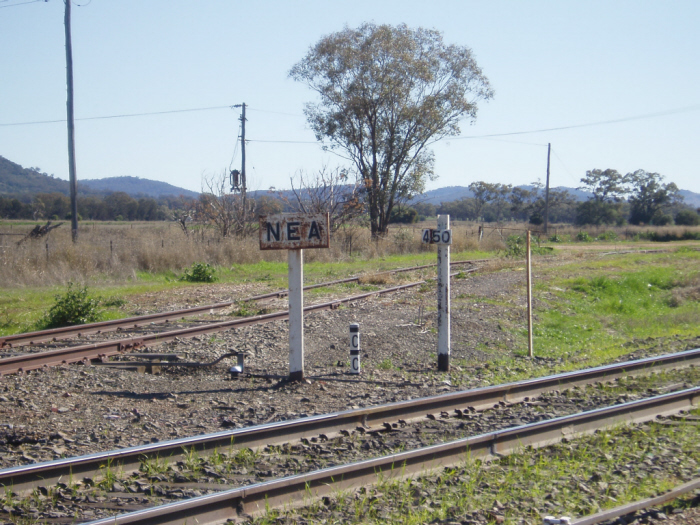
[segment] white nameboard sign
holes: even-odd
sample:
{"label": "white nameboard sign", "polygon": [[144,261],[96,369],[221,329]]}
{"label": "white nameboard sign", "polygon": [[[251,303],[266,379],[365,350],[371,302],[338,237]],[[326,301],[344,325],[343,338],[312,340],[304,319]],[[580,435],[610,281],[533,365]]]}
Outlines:
{"label": "white nameboard sign", "polygon": [[292,250],[314,248],[329,248],[329,213],[312,215],[295,213],[284,213],[272,215],[261,216],[259,220],[259,241],[261,250]]}
{"label": "white nameboard sign", "polygon": [[304,354],[303,303],[303,250],[307,248],[329,248],[329,213],[311,214],[285,213],[265,216],[261,216],[259,220],[259,241],[261,250],[288,250],[289,308],[289,360],[290,380],[304,380]]}

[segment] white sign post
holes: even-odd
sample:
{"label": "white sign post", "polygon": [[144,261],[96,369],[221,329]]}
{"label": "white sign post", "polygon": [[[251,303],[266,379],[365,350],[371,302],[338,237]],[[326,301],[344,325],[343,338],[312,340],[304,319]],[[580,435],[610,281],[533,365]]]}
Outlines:
{"label": "white sign post", "polygon": [[304,343],[303,322],[303,248],[329,248],[329,214],[312,215],[290,214],[280,214],[261,217],[259,222],[260,250],[288,249],[289,327],[289,379],[298,381],[304,379],[304,356],[303,347]]}
{"label": "white sign post", "polygon": [[289,309],[289,376],[290,380],[302,380],[304,371],[304,357],[303,304],[303,249],[298,249],[294,250],[290,249],[288,252],[288,285],[289,293],[288,297]]}
{"label": "white sign post", "polygon": [[450,246],[452,242],[452,234],[449,223],[449,215],[437,215],[437,229],[424,229],[422,239],[424,243],[437,244],[438,270],[438,294],[437,298],[438,314],[438,370],[447,372],[450,368],[451,333],[450,326]]}

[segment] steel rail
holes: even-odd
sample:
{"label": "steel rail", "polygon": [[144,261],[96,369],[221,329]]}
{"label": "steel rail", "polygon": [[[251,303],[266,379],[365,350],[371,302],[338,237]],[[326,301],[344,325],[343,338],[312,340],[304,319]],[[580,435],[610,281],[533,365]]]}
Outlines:
{"label": "steel rail", "polygon": [[697,478],[687,483],[680,485],[661,495],[651,498],[630,503],[602,511],[598,513],[580,518],[570,521],[571,525],[593,525],[641,510],[661,505],[674,500],[690,492],[700,488],[700,478]]}
{"label": "steel rail", "polygon": [[[233,328],[287,319],[289,315],[289,310],[277,312],[227,321],[223,321],[169,331],[76,346],[34,353],[11,356],[0,359],[0,376],[65,364],[85,362],[91,359],[102,359],[149,344],[158,344],[171,341],[177,338],[185,338],[223,331]],[[332,301],[304,307],[304,313],[310,313],[321,310],[335,310],[342,304],[364,299],[372,296],[395,292],[425,284],[426,280],[415,282],[369,292]],[[477,268],[465,270],[468,273],[476,272]]]}
{"label": "steel rail", "polygon": [[693,350],[549,376],[500,385],[444,394],[388,404],[230,430],[76,457],[9,468],[0,470],[0,486],[11,487],[17,493],[28,492],[40,485],[53,484],[62,478],[100,477],[100,467],[118,468],[126,473],[138,470],[143,458],[179,460],[192,450],[202,454],[242,447],[257,447],[288,442],[296,439],[323,434],[329,436],[361,426],[365,429],[383,429],[386,423],[422,418],[429,414],[452,410],[458,416],[467,411],[489,408],[501,402],[517,402],[549,391],[563,389],[650,371],[700,364],[700,348]]}
{"label": "steel rail", "polygon": [[[225,309],[237,303],[255,301],[271,298],[279,298],[288,295],[288,289],[257,295],[242,299],[170,311],[131,317],[115,320],[91,323],[75,326],[71,326],[4,336],[0,337],[0,348],[37,344],[46,341],[54,341],[72,337],[118,330],[125,328],[136,328],[148,324],[165,322]],[[303,290],[308,290],[340,284],[359,281],[363,276],[353,277],[305,286]],[[413,267],[401,268],[378,273],[398,273],[430,268],[436,266],[432,264]],[[486,261],[490,259],[479,259],[481,260],[457,261],[450,264],[454,265],[467,264]]]}
{"label": "steel rail", "polygon": [[350,490],[383,480],[426,474],[435,469],[458,465],[467,457],[488,459],[493,456],[510,454],[529,446],[537,448],[553,444],[563,439],[588,434],[600,429],[622,424],[638,423],[694,407],[700,399],[700,386],[678,392],[497,431],[441,444],[320,470],[301,475],[287,477],[121,515],[89,522],[89,525],[178,525],[191,522],[203,525],[221,523],[263,513],[271,509],[303,506],[318,498],[344,490]]}

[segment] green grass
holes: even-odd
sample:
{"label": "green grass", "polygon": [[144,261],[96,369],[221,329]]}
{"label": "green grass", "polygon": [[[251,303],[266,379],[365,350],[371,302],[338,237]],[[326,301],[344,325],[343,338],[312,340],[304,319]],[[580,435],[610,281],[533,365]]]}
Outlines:
{"label": "green grass", "polygon": [[[283,516],[292,522],[299,516],[313,523],[333,515],[327,523],[381,523],[413,525],[453,521],[473,521],[495,523],[491,514],[496,506],[502,508],[495,513],[502,516],[505,524],[515,524],[526,518],[529,523],[541,523],[545,515],[580,517],[591,514],[603,508],[609,508],[657,495],[685,481],[681,466],[688,465],[685,476],[700,459],[697,443],[700,431],[697,426],[690,424],[672,427],[653,424],[634,428],[619,427],[540,449],[526,449],[487,462],[467,456],[459,466],[443,468],[438,474],[414,478],[384,479],[375,487],[360,490],[350,497],[350,506],[346,494],[340,493],[324,502],[323,507],[312,503],[306,509],[273,511],[251,522],[258,524],[273,523],[276,518]],[[670,453],[675,458],[672,462],[678,467],[655,471],[644,467],[642,460],[654,462],[668,458]]]}
{"label": "green grass", "polygon": [[[37,329],[37,323],[53,305],[55,296],[64,292],[65,288],[60,286],[5,289],[0,297],[0,336],[30,331]],[[126,285],[118,285],[98,280],[88,285],[91,295],[106,299],[108,303],[102,311],[102,319],[109,320],[132,316],[135,312],[125,311],[120,302],[128,301],[129,297],[168,290],[202,286],[202,284],[179,281],[180,275],[172,271],[162,272],[136,272],[135,279]],[[422,253],[390,256],[371,260],[354,259],[337,263],[313,262],[304,264],[305,283],[309,284],[339,279],[363,273],[379,272],[396,268],[428,264],[435,264],[435,253]],[[287,288],[287,262],[264,262],[226,267],[216,267],[217,282],[222,284],[263,283],[270,291]],[[461,260],[487,258],[494,255],[486,252],[465,252],[452,254],[452,260]],[[351,293],[360,293],[364,291],[374,291],[384,286],[350,284],[346,286]],[[321,296],[327,289],[321,289],[311,294]]]}
{"label": "green grass", "polygon": [[[498,306],[507,310],[499,318],[499,326],[513,341],[514,355],[502,344],[479,345],[478,349],[488,354],[493,361],[488,365],[462,360],[454,363],[467,370],[451,372],[452,383],[457,386],[474,386],[474,377],[484,384],[496,384],[609,363],[614,359],[630,352],[630,348],[643,348],[665,338],[691,338],[700,336],[700,303],[697,299],[700,283],[700,253],[687,251],[665,254],[633,254],[587,260],[554,267],[536,267],[537,278],[534,289],[534,353],[540,360],[527,360],[527,327],[522,307],[513,302],[480,298],[476,296],[457,297],[453,304],[453,309],[467,308],[474,302]],[[695,290],[695,294],[684,299],[684,292]]]}
{"label": "green grass", "polygon": [[[537,291],[554,294],[553,300],[543,299],[553,307],[540,309],[534,332],[538,355],[553,356],[582,352],[603,357],[620,353],[619,346],[633,339],[657,338],[675,335],[690,336],[700,335],[700,303],[692,300],[673,306],[669,300],[674,290],[693,286],[700,272],[700,257],[695,254],[681,254],[634,256],[628,260],[618,259],[598,263],[588,270],[586,277],[554,278],[537,286]],[[568,269],[557,269],[564,272]]]}

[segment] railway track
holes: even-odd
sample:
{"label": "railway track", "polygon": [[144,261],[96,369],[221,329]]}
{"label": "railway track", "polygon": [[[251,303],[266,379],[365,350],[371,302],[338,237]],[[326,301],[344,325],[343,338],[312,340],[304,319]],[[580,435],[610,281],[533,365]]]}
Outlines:
{"label": "railway track", "polygon": [[700,398],[700,387],[677,392],[508,429],[483,434],[432,446],[288,477],[199,497],[90,522],[91,525],[180,525],[184,523],[212,524],[249,518],[276,509],[289,509],[302,505],[308,505],[315,500],[382,481],[425,475],[430,472],[460,464],[468,454],[471,459],[486,460],[521,450],[525,447],[543,447],[567,438],[588,434],[616,425],[642,422],[693,408]]}
{"label": "railway track", "polygon": [[[59,365],[84,362],[96,359],[103,359],[152,344],[165,343],[176,339],[193,337],[241,327],[287,319],[290,313],[286,310],[267,314],[193,326],[185,328],[88,344],[73,346],[41,352],[22,354],[0,359],[0,376]],[[408,289],[422,285],[426,281],[419,281],[392,287],[343,298],[328,302],[304,307],[304,314],[325,310],[333,310],[343,304]],[[475,272],[476,268],[465,272]]]}
{"label": "railway track", "polygon": [[[546,392],[559,391],[603,381],[611,381],[621,377],[697,365],[700,358],[700,348],[689,351],[611,365],[513,383],[366,408],[262,425],[118,450],[0,470],[0,486],[19,494],[26,494],[42,487],[52,486],[69,479],[98,479],[107,475],[105,467],[126,474],[142,469],[144,464],[163,462],[175,463],[186,460],[194,454],[202,457],[224,451],[258,448],[301,440],[309,445],[344,435],[393,435],[411,422],[422,421],[443,425],[451,420],[468,432],[481,428],[473,412],[499,406],[506,406],[532,399]],[[691,400],[697,395],[693,389]],[[469,421],[478,425],[469,427]]]}
{"label": "railway track", "polygon": [[[287,289],[253,296],[241,299],[177,310],[132,317],[116,320],[100,322],[4,336],[0,337],[0,349],[10,349],[25,346],[30,346],[49,341],[56,341],[93,334],[98,334],[125,329],[133,329],[205,314],[209,314],[229,308],[234,305],[243,302],[253,302],[273,298],[280,298],[289,294]],[[358,276],[305,286],[303,290],[309,290],[346,283],[357,282],[363,277]],[[409,272],[436,267],[432,264],[397,269],[379,273],[390,274]],[[466,264],[474,264],[487,261],[490,259],[477,259],[479,260],[459,261],[451,262],[451,267]]]}

